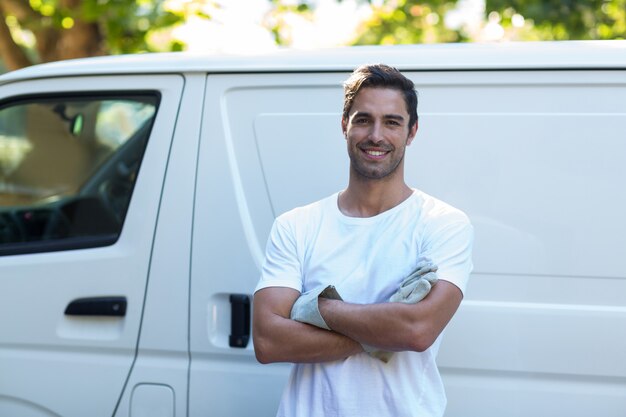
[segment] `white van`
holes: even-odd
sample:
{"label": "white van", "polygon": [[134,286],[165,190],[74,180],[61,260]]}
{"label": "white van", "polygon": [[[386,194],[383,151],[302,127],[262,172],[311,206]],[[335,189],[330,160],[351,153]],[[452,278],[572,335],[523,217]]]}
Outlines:
{"label": "white van", "polygon": [[413,79],[419,92],[420,131],[407,153],[406,182],[467,212],[475,227],[474,270],[463,305],[447,329],[438,360],[449,398],[447,417],[626,416],[626,42],[468,45],[346,49],[312,52],[283,52],[254,56],[203,56],[168,54],[109,57],[54,63],[14,72],[0,77],[0,417],[274,416],[290,364],[261,365],[256,362],[250,336],[250,305],[270,227],[277,214],[333,193],[347,185],[348,162],[340,126],[342,82],[359,63],[382,62],[396,66]]}

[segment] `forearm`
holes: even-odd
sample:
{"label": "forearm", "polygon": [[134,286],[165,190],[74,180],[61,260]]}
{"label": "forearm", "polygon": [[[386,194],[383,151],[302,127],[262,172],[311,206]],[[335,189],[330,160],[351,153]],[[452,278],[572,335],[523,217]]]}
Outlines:
{"label": "forearm", "polygon": [[297,363],[314,363],[332,361],[345,358],[362,351],[360,344],[344,335],[282,317],[275,317],[272,323],[265,329],[260,326],[255,327],[254,338],[255,352],[260,363],[286,362]]}
{"label": "forearm", "polygon": [[462,297],[460,290],[452,284],[440,280],[425,299],[416,304],[393,303],[371,304],[352,304],[334,300],[320,299],[319,308],[322,316],[331,329],[359,342],[385,350],[396,351],[422,351],[430,347],[445,327],[457,309]]}
{"label": "forearm", "polygon": [[344,335],[289,319],[291,307],[300,294],[294,290],[283,288],[269,288],[255,293],[253,321],[253,338],[257,359],[262,363],[282,362],[303,363],[325,362],[344,358],[363,351],[360,344]]}
{"label": "forearm", "polygon": [[421,329],[413,314],[408,311],[412,306],[399,303],[371,304],[354,304],[333,300],[322,300],[320,304],[320,312],[331,329],[361,343],[385,350],[394,351],[419,350],[422,345],[420,341],[426,329]]}

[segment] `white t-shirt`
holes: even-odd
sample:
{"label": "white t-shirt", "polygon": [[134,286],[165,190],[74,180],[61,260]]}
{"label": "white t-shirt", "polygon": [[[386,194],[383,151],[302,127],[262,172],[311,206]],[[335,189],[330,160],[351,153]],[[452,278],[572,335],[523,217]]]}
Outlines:
{"label": "white t-shirt", "polygon": [[[348,217],[338,209],[338,193],[312,204],[289,211],[277,218],[270,233],[261,278],[255,291],[269,287],[288,287],[303,292],[324,285],[334,285],[345,302],[365,304],[385,302],[397,289],[402,280],[412,272],[421,258],[430,258],[438,267],[438,278],[455,284],[464,292],[472,268],[471,251],[473,240],[473,229],[465,213],[418,190],[413,190],[412,195],[400,204],[378,215],[366,218]],[[446,397],[435,361],[441,338],[424,352],[397,352],[387,364],[364,353],[333,362],[294,365],[278,411],[278,417],[325,416],[357,417],[410,416],[429,417],[442,416],[446,405]]]}

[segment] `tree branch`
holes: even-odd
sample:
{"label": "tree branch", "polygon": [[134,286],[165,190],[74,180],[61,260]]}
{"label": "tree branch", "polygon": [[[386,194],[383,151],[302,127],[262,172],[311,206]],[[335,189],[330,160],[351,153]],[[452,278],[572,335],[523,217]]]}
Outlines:
{"label": "tree branch", "polygon": [[43,16],[37,12],[30,7],[28,1],[22,0],[0,0],[0,6],[6,14],[14,15],[20,22],[39,21]]}
{"label": "tree branch", "polygon": [[59,60],[57,56],[58,41],[60,36],[59,29],[51,27],[46,27],[33,31],[35,38],[35,48],[38,54],[40,62],[49,62]]}
{"label": "tree branch", "polygon": [[81,7],[84,0],[60,0],[59,6],[67,11],[73,11],[74,24],[72,28],[58,31],[57,54],[57,59],[68,59],[81,58],[91,56],[103,55],[102,44],[102,36],[98,22],[89,22],[85,21],[80,12]]}
{"label": "tree branch", "polygon": [[6,18],[3,7],[5,3],[0,3],[0,56],[2,59],[6,68],[10,71],[26,67],[32,65],[32,63],[26,55],[23,49],[17,44],[15,42],[12,36],[9,28],[6,22]]}
{"label": "tree branch", "polygon": [[75,25],[70,29],[61,32],[57,46],[58,59],[68,59],[81,58],[85,57],[103,55],[104,51],[102,50],[101,39],[102,38],[99,27],[97,23],[87,23],[83,21],[75,21]]}

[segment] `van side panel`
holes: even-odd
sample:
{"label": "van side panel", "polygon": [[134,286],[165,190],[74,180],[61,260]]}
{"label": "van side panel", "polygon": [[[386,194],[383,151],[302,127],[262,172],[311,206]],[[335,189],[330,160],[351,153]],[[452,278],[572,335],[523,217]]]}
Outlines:
{"label": "van side panel", "polygon": [[[438,360],[450,400],[447,416],[553,415],[564,410],[570,416],[586,416],[600,408],[605,416],[621,416],[626,398],[626,369],[621,357],[626,348],[626,339],[615,329],[626,328],[626,266],[619,255],[626,244],[626,223],[621,215],[626,209],[626,195],[622,191],[624,143],[620,134],[626,115],[622,110],[626,88],[626,76],[619,71],[443,72],[409,72],[420,93],[420,129],[406,156],[406,182],[467,212],[476,229],[475,268],[461,309],[446,331]],[[348,162],[340,126],[342,99],[341,83],[349,74],[229,75],[209,76],[200,158],[194,228],[192,271],[190,411],[248,414],[254,407],[256,415],[273,415],[288,368],[282,365],[261,366],[255,363],[251,343],[244,350],[228,347],[230,314],[228,296],[234,293],[251,295],[258,278],[266,238],[274,217],[296,206],[306,204],[347,186]],[[225,257],[225,253],[237,253],[237,260]]]}
{"label": "van side panel", "polygon": [[448,389],[449,406],[447,415],[512,415],[622,416],[626,399],[626,339],[620,329],[626,328],[626,264],[623,255],[626,244],[626,195],[621,184],[626,177],[624,129],[626,122],[626,72],[554,72],[499,72],[414,75],[421,98],[420,131],[407,160],[407,178],[419,188],[467,211],[475,227],[474,271],[462,308],[447,330],[438,361]]}

